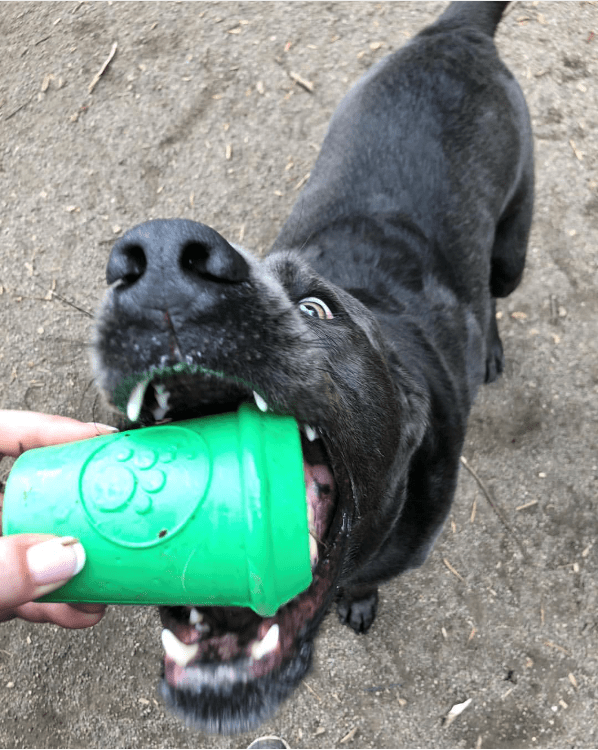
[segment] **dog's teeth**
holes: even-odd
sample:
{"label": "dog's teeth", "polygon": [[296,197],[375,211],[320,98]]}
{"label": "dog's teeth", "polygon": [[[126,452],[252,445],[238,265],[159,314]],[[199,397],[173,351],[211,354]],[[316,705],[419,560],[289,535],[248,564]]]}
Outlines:
{"label": "dog's teeth", "polygon": [[258,660],[269,653],[270,653],[277,647],[279,640],[279,626],[275,623],[270,628],[262,640],[254,643],[251,648],[251,655],[254,659]]}
{"label": "dog's teeth", "polygon": [[308,526],[310,531],[313,531],[315,527],[315,514],[314,509],[308,502],[307,512]]}
{"label": "dog's teeth", "polygon": [[317,541],[310,533],[309,542],[310,558],[310,562],[312,570],[315,568],[318,560],[318,546]]}
{"label": "dog's teeth", "polygon": [[156,422],[162,421],[168,412],[168,405],[170,394],[162,383],[153,385],[155,396],[158,406],[153,408],[152,411],[153,416]]}
{"label": "dog's teeth", "polygon": [[167,412],[167,410],[163,409],[160,407],[155,407],[155,408],[151,410],[154,418],[155,422],[159,422],[163,420]]}
{"label": "dog's teeth", "polygon": [[199,650],[199,644],[197,643],[188,645],[183,643],[168,629],[162,630],[162,643],[166,653],[178,666],[185,667],[197,654]]}
{"label": "dog's teeth", "polygon": [[266,412],[268,411],[268,406],[265,400],[258,393],[254,391],[253,394],[255,401],[256,404],[259,410],[265,413]]}
{"label": "dog's teeth", "polygon": [[203,623],[203,616],[197,609],[193,607],[190,612],[189,617],[189,623],[194,626],[195,630],[203,636],[210,632],[210,626]]}
{"label": "dog's teeth", "polygon": [[304,432],[308,440],[311,442],[315,441],[318,437],[317,430],[311,426],[307,425],[304,425]]}
{"label": "dog's teeth", "polygon": [[140,381],[136,384],[131,393],[127,405],[127,417],[132,422],[136,422],[138,419],[141,411],[146,389],[151,379],[145,379]]}
{"label": "dog's teeth", "polygon": [[157,383],[153,386],[156,400],[160,408],[166,410],[167,412],[170,395],[164,384]]}

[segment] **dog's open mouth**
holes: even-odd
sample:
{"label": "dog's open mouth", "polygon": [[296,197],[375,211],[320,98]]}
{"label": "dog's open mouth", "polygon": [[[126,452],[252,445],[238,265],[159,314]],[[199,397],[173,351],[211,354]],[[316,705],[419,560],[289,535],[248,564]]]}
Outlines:
{"label": "dog's open mouth", "polygon": [[[309,587],[277,610],[273,616],[261,617],[249,608],[192,606],[160,607],[160,615],[164,627],[162,638],[165,651],[164,674],[167,685],[176,690],[179,703],[181,694],[194,694],[231,689],[233,685],[246,684],[276,672],[297,654],[305,640],[312,637],[332,598],[340,568],[346,518],[340,507],[339,490],[348,481],[340,463],[331,457],[325,429],[298,419],[300,425],[306,493],[306,507],[310,536],[310,559],[313,579]],[[168,370],[150,373],[131,385],[123,385],[115,402],[132,422],[145,425],[233,411],[244,401],[253,400],[263,412],[270,408],[266,400],[251,387],[236,380],[228,379],[221,373],[176,365]]]}

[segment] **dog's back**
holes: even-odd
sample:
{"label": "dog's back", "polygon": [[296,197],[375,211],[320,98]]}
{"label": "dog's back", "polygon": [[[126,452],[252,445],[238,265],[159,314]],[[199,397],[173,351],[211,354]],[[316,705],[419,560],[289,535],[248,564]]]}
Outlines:
{"label": "dog's back", "polygon": [[468,357],[466,379],[469,386],[465,401],[471,403],[480,382],[494,379],[503,365],[497,347],[491,298],[509,294],[521,278],[532,208],[533,182],[533,148],[527,108],[519,85],[497,55],[492,37],[506,3],[457,2],[405,46],[373,67],[351,90],[333,115],[323,147],[306,187],[275,243],[274,248],[297,248],[320,273],[381,313],[402,309],[419,318],[427,333],[449,357],[456,344],[445,324],[429,310],[455,307],[455,297],[473,317],[466,325],[467,335],[474,337],[479,326],[479,356]]}
{"label": "dog's back", "polygon": [[496,322],[495,297],[508,295],[521,280],[533,207],[533,144],[528,110],[518,83],[499,58],[492,38],[506,3],[456,2],[405,46],[373,67],[349,92],[333,116],[321,152],[309,180],[274,245],[274,249],[292,248],[320,273],[362,302],[374,315],[395,352],[390,357],[407,369],[429,394],[430,406],[426,435],[410,462],[408,495],[399,520],[377,556],[353,576],[345,598],[359,609],[361,600],[371,602],[366,585],[423,562],[447,514],[455,488],[469,410],[481,383],[493,381],[503,370],[503,353]]}

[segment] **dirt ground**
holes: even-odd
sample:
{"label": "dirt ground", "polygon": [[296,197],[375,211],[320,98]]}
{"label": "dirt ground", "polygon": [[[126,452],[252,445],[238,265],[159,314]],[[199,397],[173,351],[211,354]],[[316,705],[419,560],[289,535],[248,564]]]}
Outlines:
{"label": "dirt ground", "polygon": [[[598,255],[598,6],[595,2],[529,3],[513,5],[499,29],[498,47],[528,96],[536,139],[537,204],[524,283],[498,309],[507,362],[504,378],[482,390],[471,418],[465,458],[494,500],[495,511],[474,476],[463,468],[451,519],[425,566],[383,587],[379,616],[368,636],[359,638],[329,615],[319,636],[314,671],[263,730],[282,734],[293,747],[598,747],[598,545],[596,541],[598,497]],[[104,268],[112,242],[126,229],[148,218],[187,217],[209,223],[230,239],[262,253],[269,247],[314,162],[329,116],[350,84],[374,61],[398,47],[441,11],[445,3],[15,3],[0,3],[0,406],[59,413],[87,420],[111,420],[97,398],[87,365],[91,318],[104,289]],[[211,737],[190,730],[166,712],[156,693],[162,655],[159,620],[153,609],[113,607],[97,628],[76,632],[15,622],[0,626],[0,747],[246,747],[255,736]],[[117,51],[91,93],[89,87],[117,42]],[[444,720],[452,706],[471,701],[454,721]]]}

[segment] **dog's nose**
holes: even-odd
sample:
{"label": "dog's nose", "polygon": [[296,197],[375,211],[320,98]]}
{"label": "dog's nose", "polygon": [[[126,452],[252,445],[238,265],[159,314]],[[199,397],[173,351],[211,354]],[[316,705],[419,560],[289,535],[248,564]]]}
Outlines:
{"label": "dog's nose", "polygon": [[150,221],[139,225],[128,231],[113,247],[107,267],[106,277],[109,284],[120,281],[116,289],[122,304],[127,297],[129,302],[147,307],[180,306],[197,300],[198,296],[209,294],[210,288],[214,292],[223,285],[246,281],[250,275],[247,261],[222,236],[206,225],[187,220],[175,219]]}

